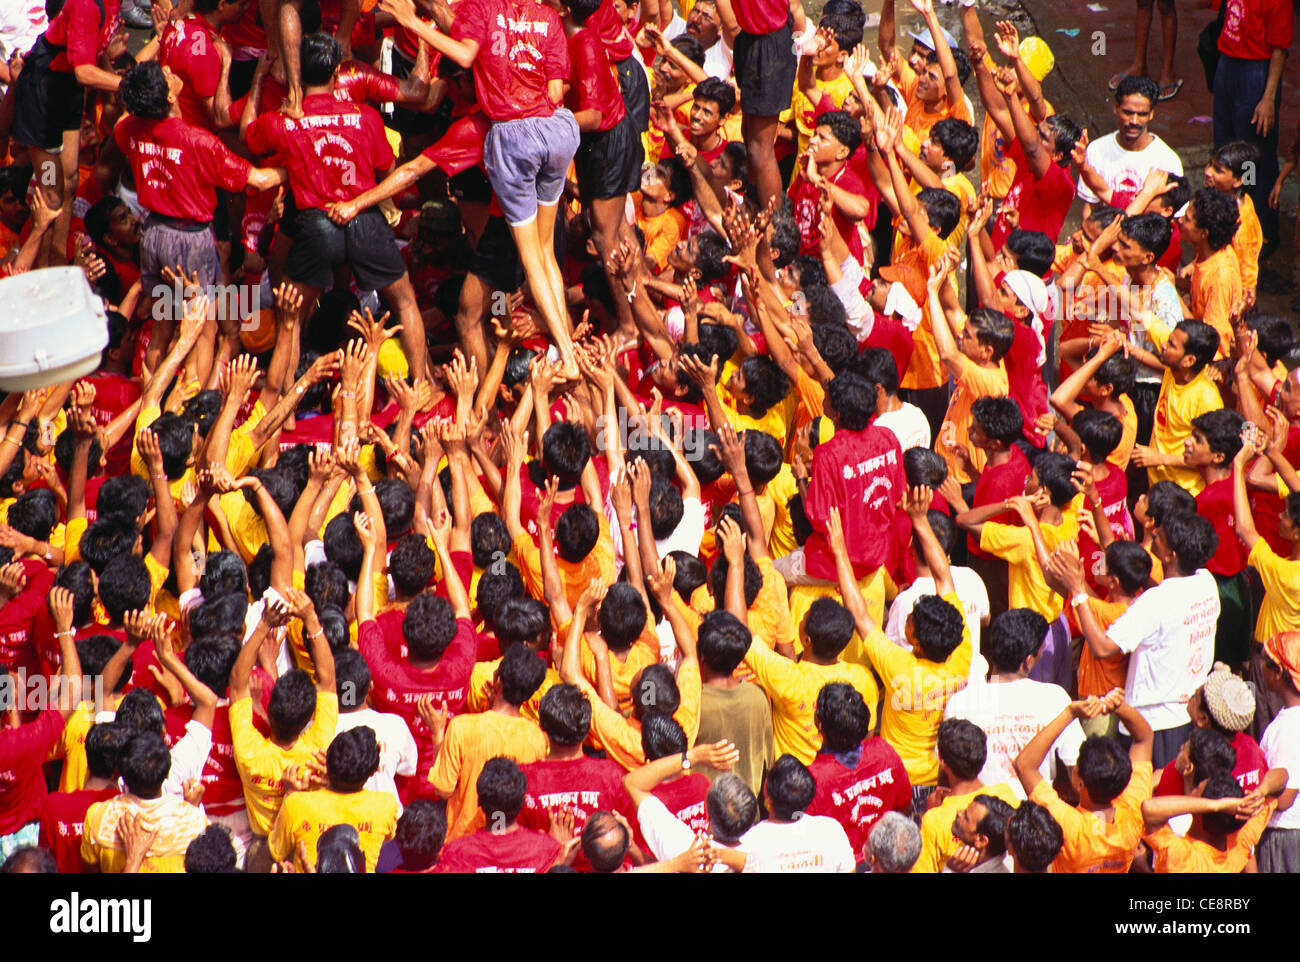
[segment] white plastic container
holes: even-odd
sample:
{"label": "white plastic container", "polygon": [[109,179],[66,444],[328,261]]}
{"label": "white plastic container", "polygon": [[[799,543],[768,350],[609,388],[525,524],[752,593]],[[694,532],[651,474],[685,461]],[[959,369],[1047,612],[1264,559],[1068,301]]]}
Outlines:
{"label": "white plastic container", "polygon": [[77,267],[55,267],[31,271],[0,281],[0,388],[9,391],[24,391],[76,379],[94,371],[108,342],[107,318],[102,302],[92,291],[81,269]]}

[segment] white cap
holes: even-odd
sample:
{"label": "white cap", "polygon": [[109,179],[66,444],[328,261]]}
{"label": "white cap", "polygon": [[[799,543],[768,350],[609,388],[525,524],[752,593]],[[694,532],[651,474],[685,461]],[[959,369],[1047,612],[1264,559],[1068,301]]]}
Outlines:
{"label": "white cap", "polygon": [[1022,304],[1027,307],[1037,315],[1042,315],[1048,310],[1049,302],[1046,286],[1042,279],[1024,270],[1012,270],[1005,275],[1005,281]]}

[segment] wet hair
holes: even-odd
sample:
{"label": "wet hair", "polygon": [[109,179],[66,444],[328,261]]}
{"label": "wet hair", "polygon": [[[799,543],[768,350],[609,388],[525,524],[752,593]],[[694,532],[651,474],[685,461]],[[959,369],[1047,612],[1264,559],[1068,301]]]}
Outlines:
{"label": "wet hair", "polygon": [[1103,463],[1118,446],[1123,436],[1123,426],[1114,415],[1104,411],[1085,408],[1077,413],[1071,421],[1070,428],[1077,434],[1091,461],[1095,464]]}
{"label": "wet hair", "polygon": [[815,719],[823,737],[824,750],[834,753],[843,753],[855,750],[870,733],[871,723],[871,712],[860,692],[847,683],[835,682],[824,685],[819,692],[816,702]]}
{"label": "wet hair", "polygon": [[[1218,771],[1210,775],[1206,781],[1201,797],[1208,800],[1216,800],[1226,798],[1244,798],[1245,792],[1235,777],[1229,772]],[[1242,823],[1236,817],[1234,811],[1205,813],[1201,818],[1203,827],[1212,834],[1218,836],[1230,835],[1240,829]]]}
{"label": "wet hair", "polygon": [[961,780],[970,780],[976,778],[984,766],[987,759],[987,738],[985,733],[977,724],[965,719],[949,718],[943,720],[938,729],[936,746],[939,759]]}
{"label": "wet hair", "polygon": [[187,847],[184,858],[184,870],[186,874],[234,874],[239,871],[237,865],[238,859],[229,828],[219,824],[210,824],[206,829],[192,840]]}
{"label": "wet hair", "polygon": [[1091,210],[1086,219],[1087,222],[1092,223],[1103,229],[1108,226],[1115,220],[1124,217],[1124,212],[1118,208],[1105,204],[1101,204]]}
{"label": "wet hair", "polygon": [[964,629],[963,615],[953,605],[937,595],[922,595],[914,604],[910,617],[914,636],[923,656],[928,660],[938,663],[944,662],[961,645]]}
{"label": "wet hair", "polygon": [[327,34],[314,33],[303,36],[300,53],[300,61],[301,79],[304,86],[320,86],[328,83],[342,60],[341,46],[335,38]]}
{"label": "wet hair", "polygon": [[935,490],[945,481],[948,475],[947,463],[935,450],[917,446],[903,452],[903,461],[905,478],[908,486],[925,486]]}
{"label": "wet hair", "polygon": [[407,805],[397,821],[394,840],[402,856],[402,868],[411,872],[423,871],[436,863],[446,838],[447,826],[446,806],[444,802],[430,799],[416,799]]}
{"label": "wet hair", "polygon": [[705,357],[711,358],[715,356],[724,361],[732,358],[738,349],[739,341],[737,333],[730,328],[716,323],[706,322],[699,325],[696,343]]}
{"label": "wet hair", "polygon": [[717,675],[730,675],[740,665],[752,641],[751,630],[733,614],[724,610],[716,610],[706,614],[701,621],[698,631],[698,656],[701,662]]}
{"label": "wet hair", "polygon": [[1037,653],[1043,645],[1048,627],[1046,619],[1038,612],[1028,608],[1013,608],[999,614],[991,623],[986,648],[991,667],[999,673],[1010,673],[1018,671],[1026,659]]}
{"label": "wet hair", "polygon": [[247,602],[248,587],[246,566],[238,554],[228,550],[221,550],[208,555],[205,561],[205,567],[198,586],[205,602],[210,602],[226,596],[233,595],[241,597]]}
{"label": "wet hair", "polygon": [[1136,363],[1133,359],[1122,354],[1116,354],[1105,360],[1094,374],[1094,378],[1099,385],[1110,385],[1114,397],[1125,394],[1131,394],[1136,382]]}
{"label": "wet hair", "polygon": [[961,217],[961,203],[955,194],[943,188],[923,188],[917,196],[917,201],[926,213],[930,226],[941,239],[946,239],[959,224]]}
{"label": "wet hair", "polygon": [[359,832],[354,825],[345,823],[332,826],[320,835],[317,842],[317,855],[316,870],[317,874],[362,874],[365,870],[365,858],[360,846]]}
{"label": "wet hair", "polygon": [[644,717],[641,727],[641,743],[647,762],[672,755],[683,755],[690,747],[685,731],[671,716],[659,713],[654,713]]}
{"label": "wet hair", "polygon": [[1022,801],[1007,822],[1007,841],[1018,863],[1031,872],[1043,872],[1052,864],[1063,846],[1063,834],[1061,828],[1047,809],[1031,801]]}
{"label": "wet hair", "polygon": [[73,596],[73,625],[83,625],[90,619],[95,595],[95,589],[90,565],[84,561],[78,561],[64,566],[54,579],[53,586],[69,590]]}
{"label": "wet hair", "polygon": [[504,559],[512,549],[512,542],[503,518],[495,512],[487,511],[477,515],[472,519],[470,533],[472,561],[478,569],[486,569],[495,561]]}
{"label": "wet hair", "polygon": [[979,344],[992,349],[992,361],[996,362],[1002,360],[1010,349],[1014,340],[1014,321],[1002,312],[992,308],[979,307],[969,317],[969,322]]}
{"label": "wet hair", "polygon": [[1011,231],[1004,246],[1013,255],[1018,269],[1022,269],[1040,277],[1045,276],[1050,270],[1055,258],[1055,246],[1051,238],[1043,232],[1017,228]]}
{"label": "wet hair", "polygon": [[148,119],[164,119],[170,115],[169,87],[161,66],[156,61],[150,60],[136,65],[124,75],[119,88],[123,105],[128,112],[136,116]]}

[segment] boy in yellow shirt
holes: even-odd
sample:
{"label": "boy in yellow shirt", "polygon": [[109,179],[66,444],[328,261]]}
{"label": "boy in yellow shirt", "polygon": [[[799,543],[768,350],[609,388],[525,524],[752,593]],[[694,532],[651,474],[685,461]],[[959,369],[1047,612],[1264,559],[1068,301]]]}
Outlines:
{"label": "boy in yellow shirt", "polygon": [[[1123,700],[1123,691],[1117,688],[1103,699],[1094,696],[1071,704],[1038,732],[1015,760],[1015,770],[1029,799],[1046,808],[1063,830],[1064,844],[1052,867],[1055,873],[1126,873],[1139,847],[1144,828],[1140,804],[1151,794],[1153,730],[1136,709]],[[1110,713],[1116,715],[1133,738],[1127,757],[1116,739],[1092,736],[1083,744],[1071,780],[1080,799],[1076,808],[1065,803],[1039,770],[1055,741],[1074,719],[1086,720]]]}
{"label": "boy in yellow shirt", "polygon": [[1259,271],[1259,259],[1263,241],[1262,229],[1252,200],[1244,188],[1244,178],[1257,167],[1260,155],[1257,146],[1241,140],[1235,140],[1216,147],[1204,171],[1205,185],[1233,198],[1237,203],[1240,222],[1230,244],[1238,261],[1244,297],[1252,304],[1255,297]]}
{"label": "boy in yellow shirt", "polygon": [[[1293,491],[1286,496],[1283,511],[1279,514],[1278,535],[1291,543],[1291,552],[1284,558],[1279,556],[1257,531],[1247,491],[1246,463],[1259,454],[1259,446],[1244,445],[1233,461],[1233,510],[1236,534],[1250,551],[1246,563],[1258,572],[1263,583],[1264,593],[1254,631],[1255,639],[1261,643],[1283,631],[1300,630],[1300,491]],[[1286,442],[1284,436],[1270,444],[1275,448]]]}

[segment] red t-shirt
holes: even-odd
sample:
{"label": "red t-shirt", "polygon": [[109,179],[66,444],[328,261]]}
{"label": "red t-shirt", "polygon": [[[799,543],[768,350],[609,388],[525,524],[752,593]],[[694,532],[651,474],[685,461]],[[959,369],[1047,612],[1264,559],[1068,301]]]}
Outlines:
{"label": "red t-shirt", "polygon": [[570,76],[569,54],[563,26],[556,11],[535,0],[464,0],[457,4],[451,31],[452,40],[475,41],[479,48],[473,69],[477,98],[485,114],[494,122],[553,115],[555,108],[547,94],[548,81],[552,79],[568,80]]}
{"label": "red t-shirt", "polygon": [[[95,388],[95,400],[90,410],[97,426],[106,426],[141,396],[141,384],[136,380],[112,373],[101,372],[84,379]],[[106,453],[105,475],[112,476],[125,473],[129,467],[130,453],[133,440],[129,432]]]}
{"label": "red t-shirt", "polygon": [[0,608],[0,666],[16,672],[23,669],[31,676],[39,673],[39,665],[32,630],[37,614],[47,606],[47,596],[55,576],[55,572],[36,559],[25,559],[20,562],[24,569],[28,583],[26,589]]}
{"label": "red t-shirt", "polygon": [[189,124],[213,130],[213,122],[203,101],[214,96],[219,86],[221,71],[221,61],[216,44],[216,34],[202,17],[196,14],[180,20],[171,21],[165,26],[161,37],[158,57],[159,63],[185,82],[177,101],[183,118]]}
{"label": "red t-shirt", "polygon": [[[1258,788],[1269,767],[1266,757],[1257,742],[1242,731],[1233,735],[1232,746],[1236,753],[1236,764],[1232,773],[1246,794]],[[1186,794],[1183,779],[1176,769],[1176,761],[1171,761],[1163,770],[1153,794],[1157,796]]]}
{"label": "red t-shirt", "polygon": [[1197,510],[1200,515],[1210,521],[1218,535],[1218,547],[1205,567],[1213,574],[1227,576],[1237,575],[1245,566],[1248,553],[1236,533],[1233,506],[1233,479],[1229,477],[1206,485],[1196,498]]}
{"label": "red t-shirt", "polygon": [[905,487],[902,453],[896,436],[886,428],[870,425],[861,432],[838,430],[832,438],[815,448],[805,509],[814,530],[805,543],[806,572],[812,577],[832,581],[836,579],[835,563],[825,533],[831,507],[840,509],[845,541],[858,578],[864,577],[889,560],[892,552],[893,522],[898,500]]}
{"label": "red t-shirt", "polygon": [[1026,322],[1016,321],[1013,325],[1013,343],[1004,359],[1009,385],[1009,393],[1019,409],[1023,419],[1022,437],[1039,449],[1045,446],[1045,438],[1034,430],[1038,417],[1050,412],[1047,389],[1037,362],[1041,348],[1041,344],[1035,331]]}
{"label": "red t-shirt", "polygon": [[[635,811],[623,786],[624,771],[621,766],[607,759],[584,757],[565,760],[544,760],[520,766],[528,782],[524,805],[518,820],[521,827],[542,832],[549,830],[550,810],[562,810],[572,814],[574,820],[573,831],[580,834],[588,818],[598,810],[621,812],[632,825],[636,825]],[[580,851],[574,864],[582,870],[588,867]]]}
{"label": "red t-shirt", "polygon": [[129,161],[134,175],[140,205],[150,212],[170,217],[201,222],[212,220],[216,208],[218,188],[231,192],[243,192],[253,167],[249,161],[234,154],[212,133],[175,117],[156,120],[127,115],[114,129],[115,142]]}
{"label": "red t-shirt", "polygon": [[394,649],[392,642],[401,638],[400,626],[405,613],[393,610],[361,624],[358,631],[358,647],[365,658],[372,674],[371,704],[378,711],[397,714],[407,723],[417,744],[418,754],[417,774],[398,790],[404,802],[429,792],[426,777],[436,758],[432,750],[430,731],[419,714],[417,702],[422,695],[431,694],[435,703],[445,701],[453,716],[463,713],[477,649],[476,633],[468,619],[457,619],[457,633],[434,667],[427,670],[417,670]]}
{"label": "red t-shirt", "polygon": [[76,66],[94,65],[118,26],[121,0],[103,0],[104,11],[102,17],[96,0],[67,0],[60,12],[50,23],[44,35],[48,43],[55,47],[64,48],[51,59],[50,69],[55,72],[72,73]]}
{"label": "red t-shirt", "polygon": [[652,795],[656,798],[680,821],[685,824],[694,832],[709,832],[710,826],[705,801],[711,784],[706,776],[698,772],[685,774],[674,780],[661,783],[652,791]]}
{"label": "red t-shirt", "polygon": [[1175,273],[1179,270],[1181,263],[1181,231],[1177,217],[1170,220],[1172,229],[1170,243],[1163,255],[1157,261],[1158,266],[1163,267]]}
{"label": "red t-shirt", "polygon": [[789,4],[783,0],[734,0],[732,5],[735,18],[742,31],[755,35],[767,34],[782,28],[790,17]]}
{"label": "red t-shirt", "polygon": [[545,833],[524,828],[518,828],[501,834],[485,829],[448,843],[439,856],[435,873],[531,873],[546,872],[554,863],[561,850],[559,843]]}
{"label": "red t-shirt", "polygon": [[[793,204],[793,212],[801,237],[801,255],[817,255],[820,243],[821,191],[801,173],[795,180],[788,192]],[[863,245],[857,229],[858,222],[849,217],[835,205],[832,215],[838,231],[856,260],[861,263],[864,257]],[[875,188],[864,183],[850,166],[846,164],[826,180],[849,193],[874,201]],[[871,213],[864,221],[868,230],[874,228],[874,202]]]}
{"label": "red t-shirt", "polygon": [[[1250,502],[1258,533],[1281,558],[1289,557],[1292,547],[1291,543],[1282,537],[1278,531],[1280,515],[1284,508],[1284,501],[1274,492],[1250,491]],[[1287,442],[1283,452],[1285,459],[1294,466],[1300,463],[1300,427],[1292,426],[1289,432]]]}
{"label": "red t-shirt", "polygon": [[[1124,472],[1111,464],[1107,477],[1096,483],[1099,497],[1108,522],[1116,539],[1131,539],[1134,533],[1132,521],[1127,508],[1127,480]],[[1087,582],[1099,595],[1103,594],[1098,580],[1105,571],[1104,550],[1086,534],[1081,531],[1077,541],[1080,556],[1084,564],[1084,572]]]}
{"label": "red t-shirt", "polygon": [[397,100],[400,95],[400,83],[395,77],[378,70],[369,64],[354,59],[341,63],[335,78],[333,93],[337,98],[355,103],[367,102],[379,105]]}
{"label": "red t-shirt", "polygon": [[632,56],[634,52],[634,42],[613,6],[612,0],[602,0],[596,11],[591,15],[586,24],[587,28],[594,30],[607,50],[610,60],[616,63]]}
{"label": "red t-shirt", "polygon": [[[540,536],[536,521],[544,486],[547,478],[545,470],[540,461],[530,461],[521,466],[521,495],[520,520],[529,535],[535,540]],[[557,502],[552,508],[551,519],[552,526],[556,525],[563,513],[575,504],[585,504],[586,500],[580,484],[573,488],[574,499],[566,503]],[[609,469],[607,461],[602,457],[595,457],[592,462],[595,468],[603,496],[607,496],[609,487]],[[593,505],[593,509],[602,517],[602,505]]]}
{"label": "red t-shirt", "polygon": [[[1036,176],[1018,140],[1008,146],[1005,156],[1016,164],[1016,175],[1000,210],[1016,209],[1019,213],[1019,228],[1046,233],[1056,243],[1063,223],[1072,205],[1075,194],[1075,186],[1066,169],[1051,161],[1041,180]],[[1012,229],[1000,213],[991,237],[994,248],[1001,248]]]}
{"label": "red t-shirt", "polygon": [[809,768],[816,781],[817,792],[806,813],[832,817],[841,824],[849,838],[855,857],[861,861],[871,827],[886,812],[895,811],[910,815],[912,801],[911,786],[905,769],[896,751],[881,737],[869,737],[861,743],[856,764],[850,768],[834,755],[823,751],[818,753]]}
{"label": "red t-shirt", "polygon": [[17,728],[0,727],[0,835],[9,835],[39,818],[47,795],[45,780],[41,767],[60,737],[64,727],[64,718],[58,710],[47,709],[40,712],[36,720],[21,725]]}
{"label": "red t-shirt", "polygon": [[448,176],[453,176],[481,163],[483,155],[483,141],[492,124],[480,110],[475,111],[456,120],[442,137],[423,151],[421,155],[436,165]]}
{"label": "red t-shirt", "polygon": [[[988,466],[977,480],[971,503],[972,508],[999,502],[1024,493],[1024,486],[1031,470],[1028,460],[1019,448],[1013,446],[1007,461],[995,466]],[[1020,524],[1018,517],[1014,512],[1005,512],[988,520],[1000,524]],[[976,556],[985,557],[990,556],[979,548],[978,538],[968,534],[968,550]]]}
{"label": "red t-shirt", "polygon": [[602,116],[598,130],[605,131],[614,127],[624,118],[625,110],[617,75],[610,56],[595,29],[589,26],[568,37],[568,52],[573,75],[576,79],[566,97],[566,106],[574,113],[589,109],[598,109]]}
{"label": "red t-shirt", "polygon": [[59,872],[79,874],[95,871],[82,860],[80,850],[84,829],[85,814],[92,804],[112,798],[120,793],[116,785],[96,790],[84,789],[71,792],[57,792],[47,796],[41,811],[39,844],[53,852]]}
{"label": "red t-shirt", "polygon": [[330,203],[349,200],[375,186],[375,172],[389,169],[394,163],[393,151],[386,137],[382,120],[377,112],[368,106],[343,101],[328,92],[303,97],[303,118],[293,119],[279,112],[263,113],[246,130],[248,148],[256,155],[278,153],[287,167],[296,205],[301,210],[326,208]]}
{"label": "red t-shirt", "polygon": [[860,341],[860,348],[872,347],[888,349],[894,360],[901,380],[909,364],[914,348],[914,340],[912,332],[900,321],[893,317],[874,312],[873,326],[865,340]]}
{"label": "red t-shirt", "polygon": [[233,48],[244,47],[255,50],[266,50],[266,36],[260,17],[260,3],[249,2],[239,20],[224,25],[221,32],[224,38]]}
{"label": "red t-shirt", "polygon": [[[243,786],[234,761],[233,739],[229,719],[229,705],[219,705],[216,709],[212,727],[212,744],[201,775],[204,790],[202,802],[208,815],[225,816],[245,809]],[[182,705],[165,709],[166,739],[169,747],[174,747],[185,733],[185,726],[193,716],[193,705]]]}
{"label": "red t-shirt", "polygon": [[[1294,13],[1292,4],[1284,0],[1226,0],[1224,24],[1218,39],[1218,50],[1226,56],[1255,61],[1269,60],[1273,48],[1288,49],[1294,40]],[[1213,5],[1218,10],[1220,4],[1216,1]]]}

